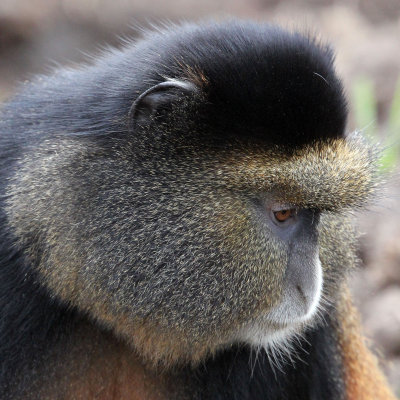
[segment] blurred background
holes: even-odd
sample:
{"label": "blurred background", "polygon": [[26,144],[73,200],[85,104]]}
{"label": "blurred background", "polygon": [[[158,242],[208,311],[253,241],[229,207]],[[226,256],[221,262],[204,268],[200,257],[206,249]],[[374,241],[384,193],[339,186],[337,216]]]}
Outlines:
{"label": "blurred background", "polygon": [[371,341],[370,345],[379,356],[392,387],[400,396],[400,181],[399,177],[400,153],[400,0],[293,0],[289,1],[269,0],[39,0],[0,0],[0,102],[12,95],[19,83],[31,78],[34,73],[48,73],[56,65],[71,65],[87,60],[87,54],[96,54],[106,45],[119,45],[122,37],[137,37],[142,29],[163,21],[199,20],[209,17],[219,19],[234,16],[278,23],[286,27],[315,32],[335,47],[337,55],[337,70],[343,78],[350,104],[350,115],[348,130],[363,129],[367,135],[381,144],[385,150],[382,160],[382,172],[387,181],[385,192],[366,215],[356,216],[361,230],[360,249],[361,266],[352,278],[352,290],[361,313],[365,331]]}

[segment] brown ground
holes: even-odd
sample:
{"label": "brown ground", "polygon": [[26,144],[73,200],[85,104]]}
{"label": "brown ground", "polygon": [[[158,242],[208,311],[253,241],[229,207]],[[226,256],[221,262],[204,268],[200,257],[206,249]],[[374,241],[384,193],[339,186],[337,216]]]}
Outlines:
{"label": "brown ground", "polygon": [[[335,46],[337,53],[337,65],[350,95],[354,80],[361,76],[368,76],[374,84],[378,109],[378,121],[369,121],[382,133],[385,128],[389,107],[396,82],[400,74],[400,0],[304,0],[300,1],[254,0],[112,0],[0,0],[0,101],[13,93],[18,82],[28,79],[33,73],[46,72],[58,64],[64,65],[85,60],[85,53],[94,53],[104,44],[118,44],[118,35],[134,36],[139,28],[162,19],[175,21],[210,17],[221,18],[231,15],[277,22],[285,26],[316,31]],[[360,217],[361,230],[365,233],[360,244],[360,253],[365,265],[353,276],[353,291],[362,314],[365,330],[373,341],[373,346],[381,355],[385,370],[393,387],[400,395],[400,178],[391,177],[386,194],[368,215]],[[349,131],[356,128],[353,116],[350,117]]]}

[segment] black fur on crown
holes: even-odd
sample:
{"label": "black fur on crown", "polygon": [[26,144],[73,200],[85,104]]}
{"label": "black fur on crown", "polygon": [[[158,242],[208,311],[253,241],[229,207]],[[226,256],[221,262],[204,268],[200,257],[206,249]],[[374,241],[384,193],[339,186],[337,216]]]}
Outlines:
{"label": "black fur on crown", "polygon": [[274,25],[239,21],[233,21],[225,24],[186,25],[149,36],[145,55],[140,53],[141,44],[134,53],[141,58],[146,72],[145,82],[157,81],[157,77],[179,78],[189,71],[189,77],[200,83],[205,99],[197,114],[215,135],[239,136],[249,138],[258,138],[269,143],[284,144],[295,146],[311,142],[317,139],[342,137],[346,123],[347,109],[341,82],[335,74],[333,65],[334,57],[330,47],[319,42],[313,37],[285,31]]}

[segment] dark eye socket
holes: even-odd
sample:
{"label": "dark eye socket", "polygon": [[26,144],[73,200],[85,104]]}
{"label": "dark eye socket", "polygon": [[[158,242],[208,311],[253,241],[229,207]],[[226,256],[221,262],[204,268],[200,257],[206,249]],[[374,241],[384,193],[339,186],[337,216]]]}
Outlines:
{"label": "dark eye socket", "polygon": [[283,209],[285,210],[281,210],[273,212],[275,219],[279,222],[284,222],[290,218],[295,215],[296,211],[295,209]]}

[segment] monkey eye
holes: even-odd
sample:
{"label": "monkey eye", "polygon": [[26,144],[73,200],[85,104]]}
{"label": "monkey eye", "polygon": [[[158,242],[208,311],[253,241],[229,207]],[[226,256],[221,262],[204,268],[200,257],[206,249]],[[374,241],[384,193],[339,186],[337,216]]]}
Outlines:
{"label": "monkey eye", "polygon": [[275,216],[276,221],[281,222],[281,223],[284,222],[296,214],[296,210],[294,209],[282,209],[284,210],[275,211],[273,212],[274,218]]}

